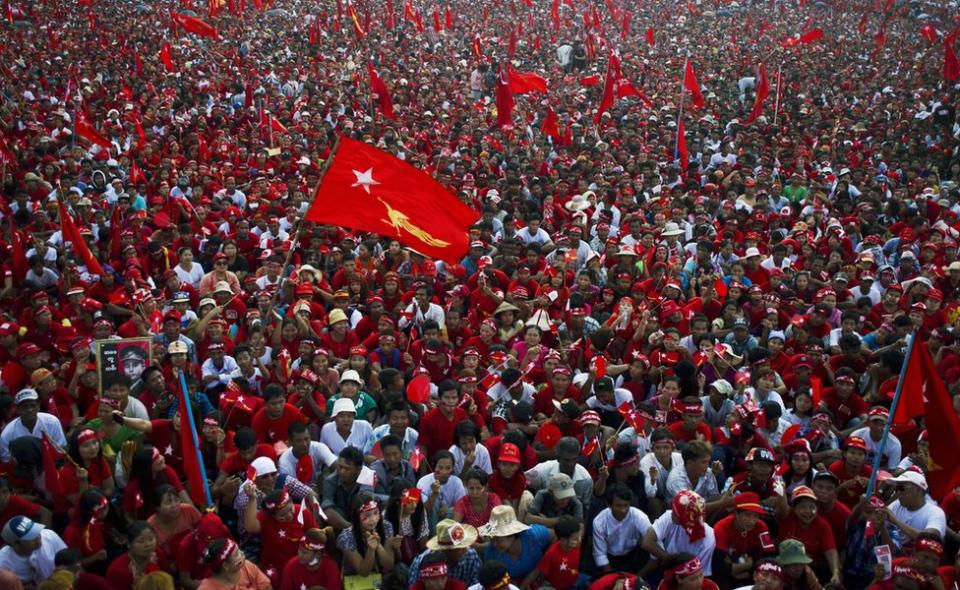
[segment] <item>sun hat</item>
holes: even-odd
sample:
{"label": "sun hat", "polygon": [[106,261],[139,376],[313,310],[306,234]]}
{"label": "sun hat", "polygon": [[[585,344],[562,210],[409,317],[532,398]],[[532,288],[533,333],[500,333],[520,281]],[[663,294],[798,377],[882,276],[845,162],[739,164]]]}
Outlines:
{"label": "sun hat", "polygon": [[517,518],[516,514],[512,506],[508,505],[500,505],[492,509],[489,521],[478,529],[479,534],[486,537],[503,537],[518,534],[528,529],[529,526],[520,522]]}
{"label": "sun hat", "polygon": [[329,314],[328,319],[328,324],[332,326],[333,325],[343,321],[347,321],[348,319],[345,313],[342,309],[337,308],[332,310]]}
{"label": "sun hat", "polygon": [[663,231],[660,234],[661,237],[665,237],[682,235],[684,232],[680,228],[678,224],[673,222],[669,222],[665,224]]}
{"label": "sun hat", "polygon": [[804,545],[801,541],[794,539],[786,539],[779,544],[779,552],[777,557],[777,561],[781,566],[796,565],[806,565],[812,563],[812,559],[807,556]]}
{"label": "sun hat", "polygon": [[346,382],[354,382],[363,387],[363,382],[356,370],[349,369],[344,372],[339,381],[340,385]]}
{"label": "sun hat", "polygon": [[331,413],[334,418],[341,413],[356,413],[356,409],[353,400],[346,398],[341,398],[336,400]]}
{"label": "sun hat", "polygon": [[436,530],[438,534],[427,541],[427,548],[431,550],[451,550],[468,548],[474,544],[479,536],[477,529],[468,524],[462,524],[450,519],[444,519],[437,523]]}

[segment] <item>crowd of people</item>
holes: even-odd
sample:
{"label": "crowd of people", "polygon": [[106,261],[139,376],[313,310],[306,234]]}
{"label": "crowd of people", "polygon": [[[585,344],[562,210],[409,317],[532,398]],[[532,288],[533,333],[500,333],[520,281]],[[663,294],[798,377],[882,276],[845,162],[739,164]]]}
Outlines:
{"label": "crowd of people", "polygon": [[[208,4],[67,0],[30,4],[8,0],[0,40],[0,244],[4,252],[0,301],[0,587],[12,590],[433,590],[956,589],[960,583],[960,500],[929,489],[930,445],[922,416],[884,433],[908,345],[927,348],[950,394],[960,396],[960,162],[951,65],[957,17],[948,3],[851,1],[643,2],[564,0],[462,2],[211,0]],[[368,142],[429,173],[478,214],[458,261],[432,260],[390,237],[303,221],[338,134]],[[508,69],[545,77],[548,93],[516,93],[511,125],[503,125],[497,86]],[[202,19],[217,33],[172,25],[173,13]],[[603,109],[609,70],[620,88]],[[703,100],[683,80],[689,66]]]}

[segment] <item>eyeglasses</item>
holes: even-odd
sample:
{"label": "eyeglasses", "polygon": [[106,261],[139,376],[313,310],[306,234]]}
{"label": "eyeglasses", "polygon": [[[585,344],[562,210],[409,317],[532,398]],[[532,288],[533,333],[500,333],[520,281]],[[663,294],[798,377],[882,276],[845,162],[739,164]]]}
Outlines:
{"label": "eyeglasses", "polygon": [[215,262],[215,266],[227,266],[227,262],[223,260],[222,260]]}

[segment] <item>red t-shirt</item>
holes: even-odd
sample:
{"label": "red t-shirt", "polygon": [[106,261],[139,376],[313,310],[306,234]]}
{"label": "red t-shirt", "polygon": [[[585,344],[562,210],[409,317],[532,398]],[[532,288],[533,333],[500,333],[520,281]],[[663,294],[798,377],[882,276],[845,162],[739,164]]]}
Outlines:
{"label": "red t-shirt", "polygon": [[753,528],[745,533],[735,527],[735,515],[731,514],[720,520],[714,527],[714,531],[716,542],[716,549],[722,551],[734,561],[740,556],[749,555],[755,560],[766,555],[776,554],[776,547],[769,533],[768,526],[760,519]]}
{"label": "red t-shirt", "polygon": [[[115,559],[110,565],[107,571],[107,577],[117,590],[133,590],[135,581],[130,568],[130,560],[129,553],[125,552]],[[155,550],[156,560],[147,566],[144,573],[150,573],[158,571],[167,571],[169,568],[166,559],[159,547]]]}
{"label": "red t-shirt", "polygon": [[845,428],[850,420],[858,416],[867,414],[869,409],[867,404],[860,395],[853,393],[845,400],[841,400],[838,395],[835,388],[828,388],[823,393],[821,400],[832,413],[836,421],[836,426],[841,429]]}
{"label": "red t-shirt", "polygon": [[495,469],[488,482],[490,491],[494,492],[506,503],[512,501],[518,501],[526,489],[526,480],[523,471],[519,469],[512,478],[506,479],[502,476],[499,470]]}
{"label": "red t-shirt", "polygon": [[543,577],[555,590],[568,590],[574,587],[578,578],[581,549],[580,545],[570,550],[563,548],[558,540],[550,546],[537,566]]}
{"label": "red t-shirt", "polygon": [[668,428],[676,437],[678,441],[687,442],[696,440],[698,434],[702,434],[705,442],[712,442],[712,432],[710,427],[704,421],[698,422],[695,432],[689,432],[684,429],[682,420],[669,424]]}
{"label": "red t-shirt", "polygon": [[[134,514],[136,519],[145,519],[155,512],[155,506],[148,505],[141,490],[139,480],[133,479],[129,483],[125,489],[122,502],[123,510],[126,514]],[[173,486],[178,494],[184,489],[177,473],[170,465],[164,466],[164,474],[167,484]],[[158,481],[157,475],[154,475],[154,481]]]}
{"label": "red t-shirt", "polygon": [[419,431],[419,444],[423,449],[431,463],[434,455],[437,451],[449,449],[453,444],[453,432],[457,424],[470,418],[463,409],[459,407],[455,408],[453,418],[449,419],[442,412],[440,408],[436,407],[426,413],[420,422]]}
{"label": "red t-shirt", "polygon": [[294,517],[290,522],[281,523],[272,516],[260,511],[257,516],[261,526],[260,537],[262,541],[262,546],[260,566],[275,585],[278,581],[280,574],[290,559],[297,556],[299,545],[304,536],[304,531],[317,526],[314,516],[308,510],[304,515],[302,524],[298,522],[298,516],[301,511],[300,505],[294,505]]}
{"label": "red t-shirt", "polygon": [[[54,496],[54,512],[58,514],[65,514],[69,508],[67,496],[79,494],[79,481],[77,477],[77,469],[71,462],[67,462],[60,471],[60,478],[63,494]],[[101,456],[99,460],[95,460],[87,469],[89,486],[99,488],[105,480],[112,477],[112,472],[106,459]]]}
{"label": "red t-shirt", "polygon": [[839,501],[836,501],[832,510],[828,512],[823,511],[822,506],[818,505],[818,516],[822,517],[829,523],[834,534],[834,541],[846,542],[847,534],[847,521],[851,513],[851,509]]}
{"label": "red t-shirt", "polygon": [[833,532],[828,522],[822,516],[816,516],[813,522],[806,528],[802,527],[793,511],[780,521],[779,540],[796,539],[804,543],[807,555],[816,562],[823,562],[825,558],[825,552],[836,548]]}
{"label": "red t-shirt", "polygon": [[[866,464],[862,465],[858,474],[853,476],[847,474],[845,460],[841,459],[834,462],[828,467],[829,471],[835,475],[841,483],[859,476],[869,479],[872,472],[872,467]],[[838,490],[837,500],[851,509],[856,506],[860,498],[866,491],[866,485],[857,484],[842,490]]]}
{"label": "red t-shirt", "polygon": [[338,565],[331,557],[324,555],[317,569],[311,570],[300,563],[298,557],[294,556],[288,561],[283,570],[278,590],[300,590],[305,587],[309,588],[317,586],[330,590],[342,590],[341,574]]}
{"label": "red t-shirt", "polygon": [[[253,459],[249,461],[243,458],[238,450],[226,456],[219,466],[219,470],[229,475],[239,474],[244,476],[246,471]],[[257,444],[255,449],[254,458],[263,457],[267,457],[276,462],[277,456],[274,446],[267,444]]]}
{"label": "red t-shirt", "polygon": [[288,436],[288,427],[297,422],[306,423],[307,419],[299,409],[289,403],[285,403],[283,412],[278,419],[271,419],[266,412],[266,407],[262,408],[254,415],[251,426],[256,433],[259,442],[273,444],[279,441],[286,441]]}

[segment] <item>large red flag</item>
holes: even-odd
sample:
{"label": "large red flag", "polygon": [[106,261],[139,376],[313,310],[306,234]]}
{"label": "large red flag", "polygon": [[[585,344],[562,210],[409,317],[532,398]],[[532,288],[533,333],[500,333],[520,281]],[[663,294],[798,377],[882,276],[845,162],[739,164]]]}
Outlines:
{"label": "large red flag", "polygon": [[22,281],[29,269],[28,262],[25,254],[24,243],[24,239],[17,228],[12,225],[11,230],[11,261],[14,281]]}
{"label": "large red flag", "polygon": [[538,74],[519,72],[508,66],[509,85],[512,93],[517,94],[523,94],[529,92],[547,94],[547,80]]}
{"label": "large red flag", "polygon": [[204,506],[208,504],[206,493],[206,475],[201,468],[201,461],[199,455],[199,450],[194,442],[196,427],[190,416],[189,403],[185,398],[183,387],[178,387],[178,410],[180,417],[180,447],[183,458],[182,465],[187,482],[187,489],[192,500],[198,506]]}
{"label": "large red flag", "polygon": [[763,113],[763,104],[770,93],[770,88],[765,69],[765,64],[760,64],[759,73],[757,77],[755,101],[751,112],[747,119],[744,120],[744,125],[748,125],[757,119]]}
{"label": "large red flag", "polygon": [[676,155],[679,160],[681,168],[685,174],[687,170],[689,161],[689,155],[686,143],[685,134],[685,128],[683,118],[681,117],[678,123],[677,130],[677,142]]}
{"label": "large red flag", "polygon": [[953,46],[954,36],[952,35],[943,42],[944,50],[944,58],[943,75],[945,80],[949,82],[956,81],[960,75],[960,62],[957,57]]}
{"label": "large red flag", "polygon": [[541,130],[544,135],[555,139],[559,138],[560,135],[557,116],[554,110],[548,105],[546,115],[542,124]]}
{"label": "large red flag", "polygon": [[347,7],[347,13],[353,25],[355,34],[358,39],[363,40],[366,34],[361,23],[352,2],[348,2]]}
{"label": "large red flag", "polygon": [[688,59],[686,62],[684,77],[684,87],[690,92],[694,108],[702,108],[704,104],[704,99],[692,62]]}
{"label": "large red flag", "polygon": [[389,119],[395,120],[396,118],[388,88],[375,70],[372,65],[368,63],[368,72],[370,80],[370,87],[371,93],[375,94],[377,102],[381,112]]}
{"label": "large red flag", "polygon": [[61,454],[56,449],[54,444],[47,433],[43,432],[41,444],[42,444],[42,464],[44,475],[45,486],[48,493],[55,497],[64,494],[59,472],[56,465],[56,460]]}
{"label": "large red flag", "polygon": [[594,122],[599,125],[602,116],[614,103],[614,86],[616,81],[614,75],[613,68],[608,68],[604,88],[600,103],[594,118]]}
{"label": "large red flag", "polygon": [[652,27],[646,30],[645,34],[645,38],[647,42],[651,47],[655,45],[655,33]]}
{"label": "large red flag", "polygon": [[923,392],[926,397],[925,425],[927,429],[929,445],[928,478],[931,494],[934,498],[942,498],[960,484],[960,454],[956,453],[960,445],[960,420],[954,408],[952,400],[926,346],[918,346],[924,350],[923,360],[927,379]]}
{"label": "large red flag", "polygon": [[824,32],[821,28],[817,28],[802,34],[799,38],[799,42],[802,44],[808,44],[813,42],[824,38]]}
{"label": "large red flag", "polygon": [[219,39],[216,29],[212,25],[198,18],[182,14],[176,12],[172,12],[171,17],[175,25],[181,27],[188,32],[213,39]]}
{"label": "large red flag", "polygon": [[906,365],[903,375],[900,397],[892,419],[892,425],[905,424],[925,414],[924,407],[928,376],[924,374],[926,369],[923,356],[929,357],[929,351],[922,342],[917,342],[911,349],[911,353],[904,361]]}
{"label": "large red flag", "polygon": [[445,29],[452,31],[454,28],[454,19],[452,11],[448,3],[445,8]]}
{"label": "large red flag", "polygon": [[83,112],[78,111],[76,115],[75,130],[76,135],[85,139],[108,150],[113,147],[112,143],[91,125]]}
{"label": "large red flag", "polygon": [[496,90],[497,122],[499,127],[513,126],[513,112],[515,103],[509,80],[509,73],[502,64],[499,69]]}
{"label": "large red flag", "polygon": [[931,24],[926,24],[920,27],[920,31],[921,35],[931,44],[936,42],[937,38],[937,30]]}
{"label": "large red flag", "polygon": [[468,228],[479,218],[479,214],[462,203],[442,185],[423,172],[387,153],[361,142],[341,136],[339,147],[315,195],[306,220],[378,233],[393,238],[427,256],[450,262],[458,261],[468,250]]}
{"label": "large red flag", "polygon": [[86,242],[62,202],[58,200],[58,206],[63,240],[71,242],[74,251],[87,269],[89,273],[101,276],[105,273],[99,262],[92,254]]}

